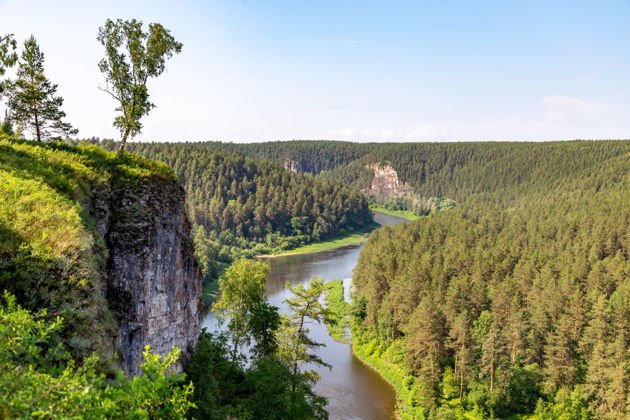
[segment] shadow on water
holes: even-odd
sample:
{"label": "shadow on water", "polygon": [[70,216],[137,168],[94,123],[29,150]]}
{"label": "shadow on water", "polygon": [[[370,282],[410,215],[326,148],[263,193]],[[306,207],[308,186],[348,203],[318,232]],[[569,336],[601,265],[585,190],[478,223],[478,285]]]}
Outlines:
{"label": "shadow on water", "polygon": [[[371,420],[392,419],[396,401],[394,390],[380,375],[365,365],[352,353],[350,345],[337,342],[329,336],[325,325],[311,324],[309,336],[313,339],[326,345],[318,350],[319,356],[326,362],[332,365],[332,369],[324,368],[316,368],[322,377],[314,389],[317,393],[329,399],[328,409],[331,419],[360,419]],[[266,295],[270,303],[280,308],[280,312],[286,312],[286,307],[283,301],[291,295],[286,288],[287,281],[292,285],[307,283],[314,277],[320,277],[328,281],[343,278],[346,291],[351,283],[352,273],[364,244],[353,246],[312,254],[292,255],[268,260],[271,268],[266,285]],[[390,225],[409,221],[376,212],[375,219],[380,225]],[[214,329],[217,322],[210,313],[204,320],[203,327]]]}

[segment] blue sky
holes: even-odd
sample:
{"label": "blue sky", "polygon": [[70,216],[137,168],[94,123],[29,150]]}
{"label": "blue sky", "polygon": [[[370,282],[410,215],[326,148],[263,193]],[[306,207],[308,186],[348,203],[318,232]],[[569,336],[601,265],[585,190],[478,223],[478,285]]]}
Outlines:
{"label": "blue sky", "polygon": [[0,0],[0,34],[14,33],[20,41],[34,33],[46,56],[47,75],[59,86],[69,120],[80,129],[80,136],[117,137],[112,125],[114,103],[96,87],[104,83],[96,65],[103,52],[95,35],[106,18],[132,18],[164,24],[184,46],[182,53],[168,62],[168,72],[148,85],[155,108],[143,121],[145,127],[138,140],[190,140],[258,141],[282,139],[336,139],[356,141],[425,141],[593,139],[630,137],[630,1],[419,1],[278,1],[270,0],[176,1],[73,1]]}

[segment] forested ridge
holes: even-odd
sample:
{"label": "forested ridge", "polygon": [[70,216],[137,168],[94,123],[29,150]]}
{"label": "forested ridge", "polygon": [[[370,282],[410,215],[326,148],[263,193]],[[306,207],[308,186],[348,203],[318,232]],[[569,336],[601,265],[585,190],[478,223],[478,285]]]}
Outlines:
{"label": "forested ridge", "polygon": [[[197,153],[223,150],[229,152],[239,152],[248,157],[259,160],[267,160],[283,165],[288,159],[298,163],[302,171],[320,175],[324,178],[353,185],[363,190],[368,188],[372,180],[373,172],[368,166],[374,164],[391,164],[396,171],[401,181],[411,186],[416,195],[426,197],[446,197],[461,202],[472,194],[497,191],[503,189],[509,194],[522,193],[534,183],[546,189],[551,179],[560,183],[564,176],[599,162],[630,151],[630,142],[617,140],[542,142],[469,142],[447,143],[356,143],[336,141],[282,141],[262,143],[224,143],[220,142],[178,143],[129,143],[129,150],[147,157],[159,159],[160,155],[167,156],[182,155],[184,150]],[[98,143],[109,149],[114,149],[113,141],[103,140]]]}
{"label": "forested ridge", "polygon": [[[630,143],[610,141],[496,145],[488,144],[486,152],[476,152],[474,144],[461,145],[462,152],[474,156],[497,153],[497,158],[491,161],[468,158],[469,164],[442,176],[441,191],[464,201],[457,208],[420,219],[412,224],[381,228],[372,235],[361,254],[355,273],[354,343],[373,357],[401,367],[409,396],[404,411],[410,417],[454,418],[466,410],[484,417],[506,417],[514,413],[537,414],[540,419],[627,418],[630,406],[630,261]],[[455,162],[456,152],[446,159]]]}
{"label": "forested ridge", "polygon": [[137,150],[150,159],[165,162],[179,175],[187,193],[187,203],[192,222],[195,226],[196,243],[205,248],[207,257],[211,260],[229,261],[241,255],[247,256],[290,248],[368,226],[373,222],[365,197],[355,188],[333,181],[319,179],[307,174],[291,172],[269,161],[256,161],[240,154],[211,149],[153,144],[149,148]]}
{"label": "forested ridge", "polygon": [[[373,143],[353,143],[341,141],[312,140],[279,141],[256,143],[204,142],[158,143],[132,143],[129,150],[142,155],[154,153],[151,149],[172,149],[185,148],[189,150],[221,150],[229,152],[239,152],[250,158],[258,160],[267,160],[283,165],[288,161],[296,162],[300,172],[307,172],[315,175],[323,171],[330,170],[349,163],[364,156],[371,151],[381,148],[383,144]],[[107,147],[113,147],[107,143]]]}
{"label": "forested ridge", "polygon": [[[543,419],[625,418],[628,414],[630,370],[630,287],[629,283],[630,153],[630,141],[574,141],[570,142],[348,145],[348,149],[366,147],[359,158],[320,173],[316,178],[282,171],[282,176],[273,179],[277,186],[301,176],[313,181],[346,182],[364,190],[372,179],[368,164],[389,163],[418,196],[455,198],[459,206],[444,212],[438,212],[409,225],[382,228],[373,234],[362,253],[354,277],[356,295],[352,310],[353,345],[357,351],[396,369],[403,389],[402,418],[460,418],[466,414],[484,418],[504,418],[516,414]],[[233,154],[207,146],[136,144],[150,157],[166,161],[175,167],[187,164],[182,155],[204,154],[217,177],[229,178],[232,168],[265,167],[281,169],[267,162],[252,162],[239,153]],[[207,204],[201,219],[209,215],[211,198],[248,188],[249,175],[244,183],[218,183],[224,186],[196,199]],[[225,227],[218,224],[205,226],[209,244]],[[157,156],[158,149],[180,156],[179,162]],[[206,176],[194,164],[197,177],[183,180],[187,186]],[[237,194],[228,197],[240,203],[248,201]],[[275,159],[279,161],[287,158],[279,153]]]}

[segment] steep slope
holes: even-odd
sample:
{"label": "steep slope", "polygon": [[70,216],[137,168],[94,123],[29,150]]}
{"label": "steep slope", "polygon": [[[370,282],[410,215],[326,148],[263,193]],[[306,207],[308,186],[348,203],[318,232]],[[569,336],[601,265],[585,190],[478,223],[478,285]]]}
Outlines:
{"label": "steep slope", "polygon": [[403,418],[453,416],[459,409],[474,412],[485,418],[505,418],[516,413],[537,414],[539,418],[555,418],[571,406],[576,418],[627,418],[630,377],[630,282],[627,277],[630,270],[630,159],[627,142],[572,142],[517,146],[505,159],[471,164],[461,170],[472,178],[469,182],[455,174],[441,189],[458,193],[463,201],[456,209],[422,218],[412,224],[380,229],[372,235],[361,254],[354,275],[357,298],[354,338],[357,350],[382,366],[395,366],[404,400]]}
{"label": "steep slope", "polygon": [[173,174],[166,166],[129,154],[117,155],[93,146],[79,147],[18,141],[2,137],[0,143],[0,287],[16,295],[20,304],[31,310],[47,309],[51,313],[63,316],[65,323],[59,335],[75,358],[81,360],[95,352],[101,357],[103,370],[110,372],[122,365],[128,373],[137,374],[143,348],[148,344],[159,354],[166,354],[173,345],[181,347],[185,358],[189,354],[199,333],[200,275],[194,261],[185,210],[184,193]]}
{"label": "steep slope", "polygon": [[356,189],[336,181],[324,180],[306,173],[298,173],[268,161],[257,161],[246,157],[240,153],[230,153],[215,149],[205,144],[186,144],[135,144],[133,149],[149,158],[167,163],[179,175],[186,190],[190,217],[194,225],[197,249],[212,260],[228,261],[242,255],[249,256],[288,249],[366,227],[373,222],[366,198]]}

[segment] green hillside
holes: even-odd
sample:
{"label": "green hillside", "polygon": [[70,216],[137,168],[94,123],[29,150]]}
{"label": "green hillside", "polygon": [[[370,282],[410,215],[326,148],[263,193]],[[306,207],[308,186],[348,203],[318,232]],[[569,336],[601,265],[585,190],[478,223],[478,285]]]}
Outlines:
{"label": "green hillside", "polygon": [[95,223],[100,210],[95,204],[120,188],[139,182],[174,183],[174,173],[164,165],[126,154],[116,155],[95,146],[71,147],[62,144],[19,141],[0,135],[0,287],[5,291],[0,301],[0,418],[123,418],[134,412],[138,415],[178,418],[187,410],[190,387],[183,386],[181,376],[167,372],[177,358],[177,351],[165,359],[146,353],[145,377],[130,379],[120,372],[114,381],[114,374],[119,365],[116,348],[112,338],[115,334],[116,320],[105,299],[105,287],[107,250]]}
{"label": "green hillside", "polygon": [[[516,413],[536,413],[540,419],[626,418],[628,411],[630,376],[630,259],[630,159],[628,142],[572,142],[514,145],[489,145],[487,153],[500,149],[508,152],[492,161],[470,159],[468,164],[437,172],[436,179],[443,180],[439,190],[463,200],[457,208],[422,218],[412,224],[380,229],[372,235],[360,257],[354,276],[356,291],[354,337],[357,351],[381,365],[396,369],[400,376],[399,390],[405,397],[404,414],[411,419],[421,415],[448,416],[464,411],[480,416],[504,418]],[[422,191],[429,191],[430,182],[418,184]],[[461,145],[462,150],[477,150],[474,145]]]}
{"label": "green hillside", "polygon": [[174,179],[173,173],[163,164],[150,162],[137,156],[112,154],[94,146],[80,147],[19,141],[0,137],[0,242],[0,287],[12,293],[25,308],[36,311],[46,308],[49,312],[62,314],[65,320],[62,336],[74,357],[83,358],[95,350],[105,359],[112,357],[114,352],[109,338],[115,325],[104,298],[105,264],[106,251],[103,239],[96,231],[94,202],[124,184],[154,177]]}

